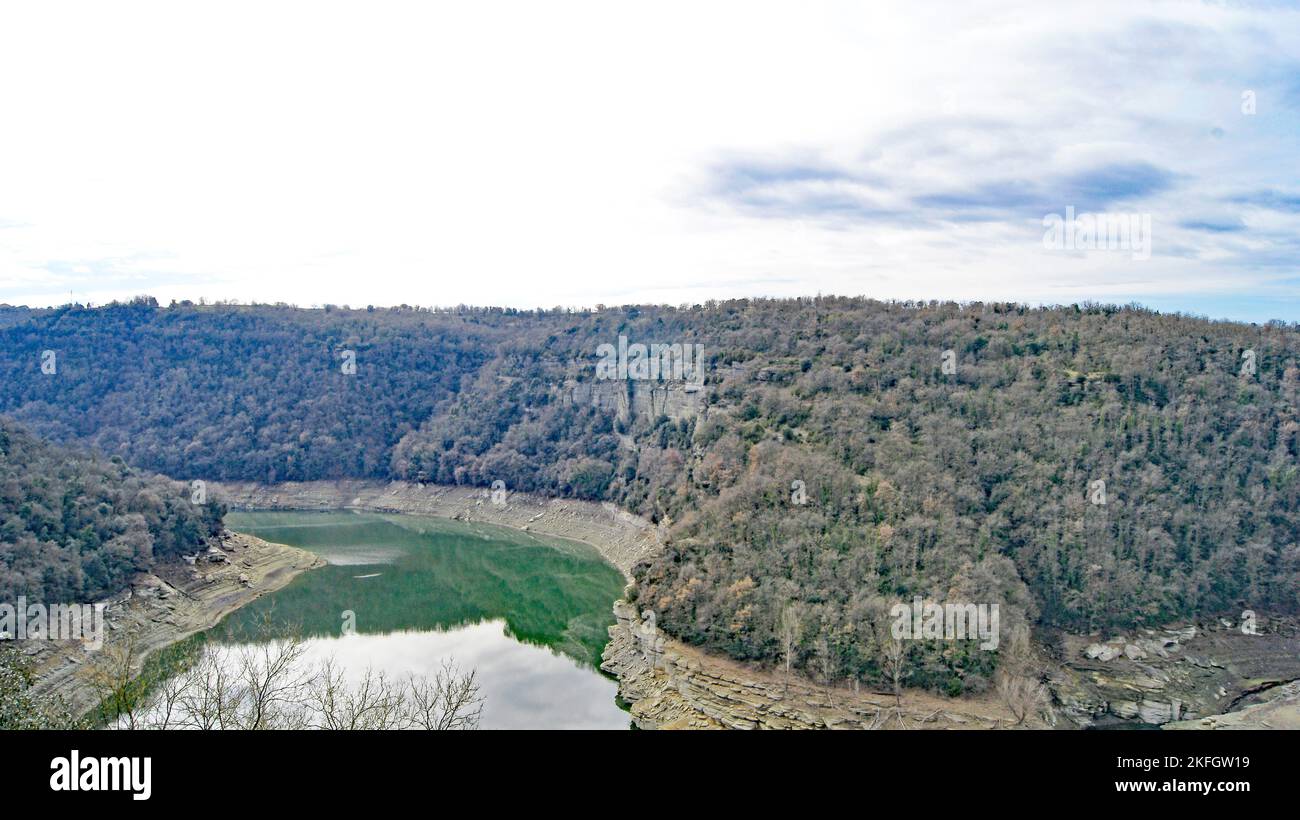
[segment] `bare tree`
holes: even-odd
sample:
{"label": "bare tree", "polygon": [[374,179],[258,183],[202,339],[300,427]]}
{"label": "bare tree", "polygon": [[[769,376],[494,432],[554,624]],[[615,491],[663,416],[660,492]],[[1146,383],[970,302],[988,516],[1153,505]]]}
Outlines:
{"label": "bare tree", "polygon": [[186,712],[185,701],[187,695],[194,685],[194,679],[187,674],[165,676],[158,684],[154,694],[150,697],[141,721],[142,728],[162,729],[179,728],[183,723]]}
{"label": "bare tree", "polygon": [[241,729],[302,728],[301,710],[302,698],[312,678],[311,671],[304,668],[300,662],[305,650],[303,639],[295,632],[290,637],[245,648],[240,652],[238,678],[245,690],[237,717]]}
{"label": "bare tree", "polygon": [[828,638],[823,634],[817,640],[815,648],[818,664],[826,691],[829,704],[834,707],[833,685],[835,677],[838,671],[838,660]]}
{"label": "bare tree", "polygon": [[1029,719],[1036,716],[1048,705],[1049,697],[1046,687],[1042,683],[1043,669],[1035,655],[1029,639],[1029,628],[1022,625],[1013,630],[1006,654],[1001,660],[996,679],[996,690],[1000,699],[1015,719],[1015,726],[1021,726]]}
{"label": "bare tree", "polygon": [[1015,726],[1022,726],[1027,719],[1041,711],[1047,705],[1047,691],[1040,681],[1005,670],[998,670],[996,687],[999,697],[1015,719]]}
{"label": "bare tree", "polygon": [[145,704],[146,685],[137,675],[139,665],[137,640],[135,635],[129,635],[124,641],[103,647],[89,669],[89,682],[100,699],[100,709],[104,717],[111,723],[125,722],[125,728],[134,729],[139,728],[141,711]]}
{"label": "bare tree", "polygon": [[483,703],[474,670],[463,674],[449,658],[429,677],[412,676],[407,682],[396,683],[370,668],[353,684],[333,657],[313,666],[304,662],[307,647],[299,629],[288,628],[288,637],[268,638],[285,630],[265,621],[249,643],[237,646],[204,646],[181,671],[160,682],[145,699],[142,682],[133,677],[134,643],[104,658],[96,676],[104,695],[105,709],[111,708],[120,728],[269,729],[313,728],[334,730],[401,729],[457,730],[479,728]]}
{"label": "bare tree", "polygon": [[312,715],[310,725],[314,728],[334,730],[397,729],[406,728],[410,723],[404,688],[391,685],[383,673],[367,668],[358,686],[349,686],[341,669],[336,666],[334,659],[330,657],[320,665],[307,690],[307,700]]}
{"label": "bare tree", "polygon": [[217,654],[205,651],[201,653],[195,663],[183,673],[188,683],[181,698],[182,727],[204,730],[234,728],[235,703],[237,699],[232,691],[231,676]]}
{"label": "bare tree", "polygon": [[788,691],[789,680],[792,670],[794,657],[802,630],[802,613],[797,603],[791,602],[782,610],[778,626],[784,662],[785,680],[785,687]]}
{"label": "bare tree", "polygon": [[908,649],[901,638],[891,637],[882,643],[882,666],[887,678],[891,681],[896,707],[901,706],[902,681],[911,674],[907,667]]}
{"label": "bare tree", "polygon": [[447,658],[431,679],[427,677],[422,679],[412,678],[410,684],[411,718],[414,727],[427,730],[461,730],[478,729],[484,702],[476,681],[476,670],[462,674],[451,660]]}

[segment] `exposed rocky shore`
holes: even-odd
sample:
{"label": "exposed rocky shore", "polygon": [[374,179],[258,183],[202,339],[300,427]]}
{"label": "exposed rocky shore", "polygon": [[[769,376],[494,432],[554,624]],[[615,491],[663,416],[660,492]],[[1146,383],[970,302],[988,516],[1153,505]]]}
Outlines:
{"label": "exposed rocky shore", "polygon": [[[1216,621],[1211,624],[1156,630],[1099,640],[1097,636],[1066,635],[1059,638],[1064,657],[1049,670],[1048,685],[1052,700],[1048,723],[1058,728],[1104,728],[1131,725],[1158,725],[1179,729],[1300,728],[1300,639],[1288,623],[1259,626],[1254,634],[1243,633],[1235,622]],[[671,639],[624,601],[619,601],[602,668],[620,679],[620,695],[631,704],[632,719],[642,728],[1006,728],[1014,725],[1010,713],[992,697],[950,699],[908,689],[896,709],[892,695],[817,687],[801,676],[792,679],[709,655]]]}
{"label": "exposed rocky shore", "polygon": [[1300,730],[1300,680],[1269,688],[1257,694],[1248,695],[1249,701],[1245,701],[1233,712],[1208,716],[1197,720],[1189,720],[1172,723],[1163,728],[1172,729],[1208,729],[1215,730],[1270,729]]}
{"label": "exposed rocky shore", "polygon": [[[1061,635],[1058,642],[1059,666],[1052,671],[1049,684],[1063,716],[1079,727],[1104,727],[1128,723],[1159,725],[1183,722],[1179,728],[1214,728],[1217,723],[1250,724],[1250,716],[1233,711],[1231,721],[1207,720],[1247,705],[1252,696],[1300,679],[1300,637],[1293,622],[1285,621],[1249,623],[1245,631],[1237,620],[1224,619],[1112,636]],[[1270,712],[1285,711],[1281,692],[1277,692]]]}
{"label": "exposed rocky shore", "polygon": [[989,699],[948,699],[908,690],[897,704],[892,694],[815,686],[800,675],[790,678],[720,658],[673,640],[638,614],[630,603],[620,600],[615,606],[616,624],[610,628],[611,640],[604,653],[602,668],[620,679],[620,696],[629,703],[633,720],[641,729],[889,729],[912,728],[982,729],[1006,728],[1013,724],[1012,716],[999,704]]}
{"label": "exposed rocky shore", "polygon": [[491,489],[379,481],[344,480],[340,481],[291,482],[269,485],[250,483],[208,483],[217,497],[234,509],[265,510],[332,510],[345,509],[426,515],[512,527],[531,533],[579,541],[590,545],[630,580],[632,566],[661,547],[658,532],[652,524],[609,503],[550,498],[526,493],[503,492],[494,497]]}
{"label": "exposed rocky shore", "polygon": [[182,562],[158,567],[153,573],[139,575],[126,592],[106,602],[103,647],[93,653],[74,641],[31,641],[24,646],[34,664],[34,693],[60,695],[78,715],[95,706],[99,699],[90,681],[92,668],[103,653],[134,640],[134,659],[137,670],[151,653],[216,625],[228,614],[270,592],[280,589],[302,572],[325,564],[323,560],[306,551],[231,532],[190,564]]}

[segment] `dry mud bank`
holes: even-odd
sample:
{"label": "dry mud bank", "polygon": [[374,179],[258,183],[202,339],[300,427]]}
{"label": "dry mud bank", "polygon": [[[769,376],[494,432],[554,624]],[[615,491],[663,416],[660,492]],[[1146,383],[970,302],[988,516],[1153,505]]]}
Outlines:
{"label": "dry mud bank", "polygon": [[103,648],[90,652],[76,641],[32,642],[25,648],[34,664],[36,693],[62,696],[77,713],[84,713],[99,701],[91,681],[93,667],[105,652],[124,647],[133,640],[137,669],[151,653],[216,625],[228,614],[270,592],[280,589],[301,573],[325,563],[307,551],[232,532],[222,537],[208,554],[199,556],[195,564],[168,565],[137,577],[126,592],[106,602]]}

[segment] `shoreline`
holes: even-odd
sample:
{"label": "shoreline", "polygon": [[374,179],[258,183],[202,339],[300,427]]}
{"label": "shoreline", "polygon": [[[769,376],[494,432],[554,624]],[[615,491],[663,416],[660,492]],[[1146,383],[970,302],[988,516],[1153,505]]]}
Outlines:
{"label": "shoreline", "polygon": [[111,648],[120,648],[135,639],[132,667],[138,675],[151,654],[217,625],[224,617],[267,594],[283,588],[301,573],[326,565],[322,559],[306,551],[243,534],[226,532],[218,540],[222,560],[210,561],[202,554],[197,564],[168,564],[136,577],[126,591],[106,601],[104,645],[96,653],[87,652],[78,642],[62,641],[36,645],[29,650],[35,673],[34,694],[62,696],[75,714],[84,715],[96,706],[99,699],[89,678],[98,655]]}
{"label": "shoreline", "polygon": [[662,548],[662,532],[651,523],[608,503],[552,498],[529,493],[513,492],[506,494],[503,503],[493,503],[491,491],[483,488],[441,485],[421,485],[397,481],[338,480],[334,481],[291,482],[269,485],[247,482],[207,482],[215,497],[236,510],[352,510],[423,515],[474,523],[495,524],[535,534],[581,542],[593,548],[630,582],[634,565]]}
{"label": "shoreline", "polygon": [[1015,722],[1009,711],[992,696],[953,699],[918,690],[906,690],[896,702],[894,695],[843,686],[824,687],[799,674],[786,678],[777,671],[768,671],[708,653],[670,638],[649,621],[642,621],[632,604],[621,600],[615,603],[616,625],[610,628],[611,640],[605,650],[602,668],[619,679],[619,695],[630,704],[630,714],[640,729],[1013,729]]}

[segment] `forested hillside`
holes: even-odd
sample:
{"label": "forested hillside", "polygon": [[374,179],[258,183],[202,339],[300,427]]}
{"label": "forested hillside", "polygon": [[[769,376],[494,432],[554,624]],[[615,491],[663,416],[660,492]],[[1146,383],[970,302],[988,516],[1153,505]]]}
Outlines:
{"label": "forested hillside", "polygon": [[153,568],[155,561],[198,552],[220,530],[223,511],[216,503],[194,504],[188,486],[161,477],[144,474],[124,464],[118,456],[110,460],[44,443],[10,422],[0,419],[0,600],[13,604],[20,595],[32,602],[92,602],[119,591],[135,573]]}
{"label": "forested hillside", "polygon": [[[75,307],[30,313],[28,321],[14,321],[15,310],[0,312],[0,385],[0,408],[46,438],[81,441],[136,465],[174,476],[268,481],[387,475],[389,450],[408,431],[428,417],[434,405],[456,388],[459,377],[489,353],[470,323],[458,325],[454,337],[406,312],[309,311],[286,308],[158,308],[151,298],[93,310]],[[354,355],[355,375],[344,373],[348,350]],[[41,369],[52,352],[53,374]]]}
{"label": "forested hillside", "polygon": [[[783,655],[781,624],[794,633],[793,663],[829,677],[879,677],[889,604],[915,596],[1002,604],[1003,632],[1020,622],[1073,629],[1130,627],[1210,612],[1300,610],[1296,412],[1300,346],[1295,326],[1218,323],[1135,308],[880,303],[861,299],[821,298],[570,312],[367,310],[135,305],[39,312],[0,320],[0,408],[52,437],[86,442],[137,465],[181,478],[304,479],[367,476],[485,485],[610,500],[672,526],[668,552],[637,571],[636,595],[671,635],[738,657],[772,662]],[[633,396],[634,384],[596,380],[597,348],[623,335],[633,342],[703,344],[705,384],[687,410],[618,413],[608,399]],[[993,660],[961,644],[914,658],[914,682],[955,691],[982,687]],[[339,350],[357,350],[357,373],[340,372]],[[59,374],[41,374],[40,355],[58,350]]]}

